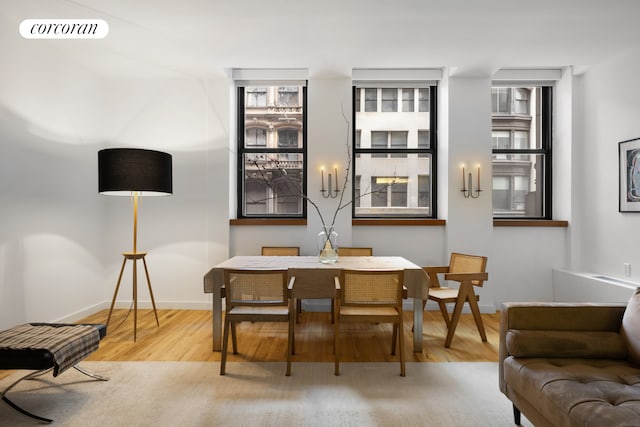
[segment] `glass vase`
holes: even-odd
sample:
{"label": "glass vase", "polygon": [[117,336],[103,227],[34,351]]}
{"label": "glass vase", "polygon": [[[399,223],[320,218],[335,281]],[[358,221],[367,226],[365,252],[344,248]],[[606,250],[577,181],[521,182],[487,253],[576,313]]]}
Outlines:
{"label": "glass vase", "polygon": [[338,235],[332,227],[330,233],[327,233],[327,229],[323,229],[318,235],[318,241],[319,261],[322,263],[333,263],[337,262],[338,258]]}

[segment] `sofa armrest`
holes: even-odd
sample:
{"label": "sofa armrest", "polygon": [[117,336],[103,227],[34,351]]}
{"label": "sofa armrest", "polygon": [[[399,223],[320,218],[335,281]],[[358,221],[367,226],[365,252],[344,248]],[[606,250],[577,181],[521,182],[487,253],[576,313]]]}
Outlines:
{"label": "sofa armrest", "polygon": [[499,363],[499,385],[502,392],[506,392],[503,369],[504,360],[509,356],[506,343],[506,337],[510,330],[547,331],[598,332],[619,332],[626,304],[608,304],[537,302],[528,302],[526,303],[503,303],[500,318]]}

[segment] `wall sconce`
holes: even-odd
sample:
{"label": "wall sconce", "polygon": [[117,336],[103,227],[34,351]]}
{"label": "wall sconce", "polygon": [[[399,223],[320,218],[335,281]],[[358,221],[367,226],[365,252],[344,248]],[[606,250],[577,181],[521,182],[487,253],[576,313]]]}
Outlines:
{"label": "wall sconce", "polygon": [[477,165],[477,181],[476,190],[473,190],[472,179],[472,172],[469,172],[467,176],[465,173],[465,166],[466,165],[462,164],[462,189],[460,190],[463,194],[465,198],[479,198],[481,190],[480,183],[480,165]]}
{"label": "wall sconce", "polygon": [[324,198],[336,198],[339,192],[338,183],[338,177],[337,168],[334,168],[335,180],[335,188],[333,187],[332,174],[328,172],[328,180],[327,185],[325,188],[324,171],[324,167],[321,167],[321,181],[322,183],[321,192]]}

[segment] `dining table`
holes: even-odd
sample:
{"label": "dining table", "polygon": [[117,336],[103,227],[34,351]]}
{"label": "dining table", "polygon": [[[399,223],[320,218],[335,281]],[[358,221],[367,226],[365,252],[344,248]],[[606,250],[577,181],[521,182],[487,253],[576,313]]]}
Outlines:
{"label": "dining table", "polygon": [[423,340],[423,301],[428,297],[429,279],[423,268],[400,256],[359,256],[339,257],[336,263],[321,263],[317,256],[249,256],[239,255],[230,258],[212,267],[204,276],[204,293],[212,293],[212,341],[213,351],[220,351],[222,339],[222,289],[224,285],[224,269],[287,269],[289,276],[296,276],[294,286],[297,299],[316,299],[335,298],[335,277],[339,275],[341,269],[366,270],[404,270],[404,285],[407,290],[407,297],[413,299],[413,352],[422,352]]}

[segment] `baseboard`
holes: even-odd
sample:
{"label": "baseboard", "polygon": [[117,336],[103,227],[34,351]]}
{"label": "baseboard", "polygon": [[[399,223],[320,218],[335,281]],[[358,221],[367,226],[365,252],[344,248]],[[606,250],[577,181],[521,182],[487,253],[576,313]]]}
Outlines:
{"label": "baseboard", "polygon": [[57,319],[52,320],[51,323],[73,323],[96,313],[104,309],[108,309],[110,303],[106,301],[99,303],[75,312],[66,316],[61,317]]}
{"label": "baseboard", "polygon": [[[92,315],[102,310],[109,309],[111,301],[105,301],[95,304],[65,316],[52,320],[51,323],[73,323]],[[196,310],[211,310],[212,306],[210,301],[166,301],[160,302],[156,301],[156,309],[163,309]],[[122,300],[124,301],[117,301],[114,307],[116,309],[129,309],[133,305],[132,301]],[[138,300],[138,309],[152,309],[153,306],[150,300],[144,301]]]}

